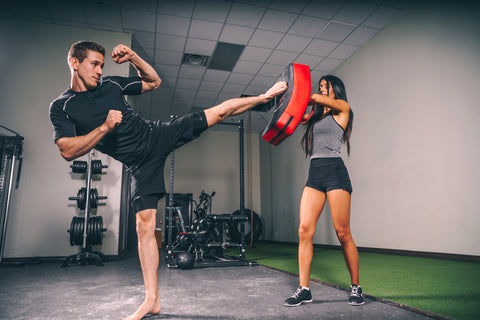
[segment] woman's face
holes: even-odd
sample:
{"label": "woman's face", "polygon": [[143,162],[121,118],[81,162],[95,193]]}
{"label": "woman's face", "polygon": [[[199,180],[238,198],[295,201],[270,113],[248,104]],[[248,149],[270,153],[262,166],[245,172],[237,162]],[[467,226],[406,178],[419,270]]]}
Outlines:
{"label": "woman's face", "polygon": [[332,87],[330,83],[326,83],[328,82],[324,79],[322,79],[320,83],[319,89],[319,93],[322,95],[325,95],[331,97],[331,98],[335,98],[335,94]]}

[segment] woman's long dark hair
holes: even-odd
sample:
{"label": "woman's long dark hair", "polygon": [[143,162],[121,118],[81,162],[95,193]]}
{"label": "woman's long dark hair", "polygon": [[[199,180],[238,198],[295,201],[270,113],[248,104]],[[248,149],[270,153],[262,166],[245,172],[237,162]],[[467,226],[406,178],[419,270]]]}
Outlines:
{"label": "woman's long dark hair", "polygon": [[[305,131],[302,140],[302,146],[307,156],[311,155],[313,143],[313,127],[316,122],[324,118],[327,115],[324,115],[324,106],[320,105],[316,105],[313,114],[307,122],[305,126]],[[344,84],[341,79],[335,76],[331,75],[325,75],[320,79],[318,87],[320,87],[320,82],[325,79],[327,83],[327,93],[331,84],[335,95],[335,99],[340,99],[348,102],[345,88]],[[352,129],[353,121],[353,112],[350,107],[349,119],[345,131],[344,129],[343,141],[347,146],[347,152],[349,155],[350,149],[350,137]]]}

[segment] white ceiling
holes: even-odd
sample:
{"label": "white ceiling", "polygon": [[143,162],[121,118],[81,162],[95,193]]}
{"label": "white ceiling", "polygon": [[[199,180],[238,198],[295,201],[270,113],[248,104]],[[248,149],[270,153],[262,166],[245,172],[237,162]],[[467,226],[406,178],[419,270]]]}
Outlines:
{"label": "white ceiling", "polygon": [[[167,120],[171,114],[180,115],[190,112],[193,107],[207,108],[223,101],[243,94],[254,95],[265,92],[275,81],[289,63],[307,64],[310,68],[313,88],[321,76],[331,72],[382,29],[405,11],[410,4],[410,0],[290,0],[175,0],[35,0],[23,1],[2,1],[0,17],[19,18],[55,24],[125,32],[133,34],[135,50],[153,65],[163,80],[161,87],[152,93],[148,93],[137,98],[137,109],[145,118]],[[181,65],[183,53],[211,56],[218,42],[246,45],[232,72]],[[271,116],[271,112],[251,112],[252,131],[261,133]],[[248,126],[249,118],[248,114],[230,119],[235,122],[243,118]],[[229,126],[221,126],[221,130],[237,130]]]}

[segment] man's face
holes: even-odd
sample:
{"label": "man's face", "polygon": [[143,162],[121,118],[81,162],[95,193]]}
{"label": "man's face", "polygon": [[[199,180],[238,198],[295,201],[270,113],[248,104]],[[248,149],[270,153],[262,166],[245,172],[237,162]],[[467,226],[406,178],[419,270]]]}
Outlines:
{"label": "man's face", "polygon": [[83,83],[87,90],[95,89],[103,73],[104,61],[104,56],[100,53],[91,50],[87,50],[87,57],[80,63],[76,58],[72,58],[72,64],[75,70],[80,81]]}

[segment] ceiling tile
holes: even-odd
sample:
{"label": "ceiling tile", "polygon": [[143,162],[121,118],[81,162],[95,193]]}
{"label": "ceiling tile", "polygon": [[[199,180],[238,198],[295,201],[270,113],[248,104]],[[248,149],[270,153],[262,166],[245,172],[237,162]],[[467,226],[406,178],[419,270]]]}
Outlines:
{"label": "ceiling tile", "polygon": [[251,37],[255,29],[248,27],[238,26],[226,24],[224,26],[219,40],[222,42],[237,44],[241,44],[243,45],[247,44]]}
{"label": "ceiling tile", "polygon": [[410,0],[385,0],[384,3],[384,5],[390,6],[396,8],[401,9],[403,10],[408,8],[409,6],[410,5],[416,1]]}
{"label": "ceiling tile", "polygon": [[285,67],[289,64],[293,62],[297,58],[299,54],[293,52],[281,51],[277,50],[272,53],[272,55],[268,58],[267,63],[271,64],[278,65]]}
{"label": "ceiling tile", "polygon": [[293,34],[300,35],[308,37],[315,37],[324,27],[328,22],[328,20],[309,16],[301,15],[297,19],[292,26],[288,31],[288,33]]}
{"label": "ceiling tile", "polygon": [[240,97],[241,93],[240,93],[237,95],[235,95],[231,93],[220,93],[217,97],[214,104],[217,105],[225,101],[233,98]]}
{"label": "ceiling tile", "polygon": [[[64,1],[50,1],[48,6],[50,15],[56,23],[61,22],[65,22],[70,24],[74,23],[78,24],[83,25],[87,24],[87,21],[84,10],[72,10],[72,5],[77,4],[77,1],[71,0],[66,0]],[[4,8],[1,9],[4,10]]]}
{"label": "ceiling tile", "polygon": [[246,47],[245,47],[240,58],[241,60],[252,61],[263,63],[264,63],[273,51],[272,49],[255,47],[253,46],[248,46]]}
{"label": "ceiling tile", "polygon": [[134,30],[130,30],[126,29],[125,31],[131,33],[136,40],[143,48],[144,49],[152,49],[154,48],[155,38],[155,33],[153,32],[149,32]]}
{"label": "ceiling tile", "polygon": [[212,92],[204,91],[198,91],[193,104],[196,106],[201,106],[205,108],[209,108],[215,105],[216,97],[217,96],[211,93]]}
{"label": "ceiling tile", "polygon": [[115,6],[108,6],[96,3],[89,2],[85,2],[84,5],[85,11],[87,15],[87,20],[90,25],[107,26],[117,28],[121,28],[121,19],[120,8]]}
{"label": "ceiling tile", "polygon": [[294,62],[296,63],[308,65],[310,68],[311,69],[315,68],[318,64],[323,58],[317,56],[302,54],[299,56],[298,56]]}
{"label": "ceiling tile", "polygon": [[246,86],[253,78],[254,76],[250,74],[240,73],[232,72],[229,78],[228,77],[227,85],[230,84],[237,84]]}
{"label": "ceiling tile", "polygon": [[143,11],[128,9],[122,9],[122,24],[124,28],[151,32],[155,32],[155,24],[156,16],[154,13]]}
{"label": "ceiling tile", "polygon": [[268,9],[265,14],[259,23],[258,28],[264,29],[272,31],[282,32],[286,32],[294,22],[297,16],[296,14],[275,10]]}
{"label": "ceiling tile", "polygon": [[219,82],[207,81],[203,80],[199,88],[200,91],[210,91],[215,93],[214,95],[216,96],[219,91],[221,90],[224,85],[224,83],[223,82]]}
{"label": "ceiling tile", "polygon": [[233,97],[237,97],[241,95],[246,87],[246,85],[234,84],[226,83],[228,84],[225,84],[221,91],[221,95],[224,96],[228,96],[229,98]]}
{"label": "ceiling tile", "polygon": [[249,45],[258,47],[271,48],[275,48],[283,37],[283,33],[264,30],[257,29],[252,37],[252,38],[249,43]]}
{"label": "ceiling tile", "polygon": [[250,61],[245,61],[239,60],[241,61],[238,61],[234,69],[233,68],[233,72],[237,72],[251,74],[256,74],[263,64],[259,63]]}
{"label": "ceiling tile", "polygon": [[365,44],[367,42],[379,31],[378,29],[363,27],[359,27],[348,37],[344,40],[344,43],[361,46]]}
{"label": "ceiling tile", "polygon": [[232,7],[226,21],[229,24],[245,26],[250,27],[257,27],[257,26],[265,11],[265,9],[254,6],[249,5],[235,2]]}
{"label": "ceiling tile", "polygon": [[[270,77],[261,75],[257,75],[251,82],[250,85],[253,86],[264,87],[268,87],[272,86],[277,78],[277,77],[283,70],[283,68],[276,74],[278,75],[274,77]],[[268,67],[268,65],[263,66],[266,67]],[[272,66],[275,67],[279,67],[277,66]],[[272,72],[267,72],[270,73]]]}
{"label": "ceiling tile", "polygon": [[157,24],[156,29],[158,33],[174,35],[181,36],[185,36],[187,35],[190,23],[190,19],[188,18],[162,14],[157,14]]}
{"label": "ceiling tile", "polygon": [[258,95],[264,93],[268,88],[264,86],[256,86],[250,85],[245,89],[244,94],[249,95]]}
{"label": "ceiling tile", "polygon": [[305,7],[306,3],[310,0],[305,0],[285,1],[275,1],[275,0],[271,2],[270,7],[270,8],[274,9],[278,9],[278,10],[291,12],[296,13],[301,13]]}
{"label": "ceiling tile", "polygon": [[212,21],[221,22],[222,24],[225,20],[232,4],[231,5],[231,1],[221,0],[204,0],[200,1],[196,1],[195,4],[193,16],[194,18],[207,20]]}
{"label": "ceiling tile", "polygon": [[195,90],[192,92],[194,92],[199,89],[199,88],[201,84],[201,80],[199,79],[193,79],[183,78],[179,78],[177,82],[176,88],[179,89],[186,89]]}
{"label": "ceiling tile", "polygon": [[[264,7],[268,7],[271,1],[272,0],[239,0],[244,3],[248,3],[257,6]],[[274,0],[277,1],[279,0]]]}
{"label": "ceiling tile", "polygon": [[175,90],[173,87],[170,87],[164,86],[164,80],[166,79],[162,79],[162,83],[160,87],[157,89],[151,92],[153,99],[153,97],[161,99],[166,99],[166,98],[170,99],[173,97]]}
{"label": "ceiling tile", "polygon": [[344,60],[345,60],[349,57],[357,50],[361,47],[347,44],[341,44],[327,57],[335,59]]}
{"label": "ceiling tile", "polygon": [[355,28],[355,26],[331,21],[318,36],[319,39],[321,39],[340,42],[344,40]]}
{"label": "ceiling tile", "polygon": [[351,0],[346,3],[344,7],[342,7],[340,11],[335,15],[334,20],[338,21],[352,24],[357,25],[361,24],[364,20],[372,14],[377,7],[376,5],[367,2],[355,0]]}
{"label": "ceiling tile", "polygon": [[179,68],[178,66],[165,65],[161,64],[155,64],[155,69],[159,71],[157,72],[160,72],[160,76],[164,78],[167,77],[171,78],[175,78],[178,76]]}
{"label": "ceiling tile", "polygon": [[278,45],[276,49],[280,50],[296,52],[297,53],[301,53],[312,40],[312,38],[302,37],[302,36],[286,34],[284,37]]}
{"label": "ceiling tile", "polygon": [[331,72],[343,62],[343,60],[339,60],[330,58],[325,58],[322,62],[317,65],[315,69],[316,71]]}
{"label": "ceiling tile", "polygon": [[386,25],[402,14],[403,11],[404,10],[385,6],[382,6],[375,11],[367,20],[363,22],[363,26],[381,29]]}
{"label": "ceiling tile", "polygon": [[207,69],[204,76],[203,80],[208,81],[221,82],[225,82],[228,78],[230,76],[230,72],[226,71],[220,70]]}
{"label": "ceiling tile", "polygon": [[214,50],[217,43],[216,41],[206,40],[202,39],[188,38],[187,41],[185,48],[185,52],[193,54],[210,56],[212,55]]}
{"label": "ceiling tile", "polygon": [[174,15],[187,17],[191,17],[193,13],[194,4],[194,0],[184,0],[180,1],[164,0],[158,0],[158,13],[170,14]]}
{"label": "ceiling tile", "polygon": [[182,53],[178,52],[169,51],[155,50],[155,56],[154,58],[155,64],[160,64],[173,65],[177,66],[181,64],[182,58]]}
{"label": "ceiling tile", "polygon": [[186,39],[185,37],[176,36],[163,34],[157,34],[156,39],[156,48],[154,49],[163,50],[174,51],[179,52],[183,52],[185,47]]}
{"label": "ceiling tile", "polygon": [[22,2],[18,1],[10,1],[4,4],[2,1],[0,16],[11,17],[17,17],[28,18],[35,21],[41,21],[51,23],[51,19],[52,20],[48,11],[48,7],[46,4],[39,1],[26,1]]}
{"label": "ceiling tile", "polygon": [[202,79],[203,76],[205,72],[205,69],[203,68],[199,68],[184,66],[183,65],[180,69],[179,77],[181,78],[196,79]]}
{"label": "ceiling tile", "polygon": [[[91,2],[92,2],[96,3],[100,5],[117,6],[119,7],[120,5],[121,0],[106,0],[102,1],[94,0],[84,0],[84,3]],[[36,0],[32,0],[34,1]]]}
{"label": "ceiling tile", "polygon": [[194,100],[195,92],[193,92],[193,94],[191,89],[185,89],[177,88],[175,91],[174,103],[176,101],[181,103],[192,104]]}
{"label": "ceiling tile", "polygon": [[[173,77],[171,77],[161,76],[162,81],[161,82],[161,87],[159,88],[170,89],[175,89],[178,77],[177,78],[178,74],[177,74]],[[156,92],[157,90],[153,91]]]}
{"label": "ceiling tile", "polygon": [[305,8],[302,13],[302,14],[321,18],[330,19],[336,14],[345,2],[345,0],[329,1],[325,1],[312,0]]}
{"label": "ceiling tile", "polygon": [[204,20],[192,19],[189,31],[189,37],[197,38],[199,39],[218,40],[221,31],[223,26],[223,24],[215,22],[206,21]]}
{"label": "ceiling tile", "polygon": [[327,56],[331,51],[337,47],[339,43],[325,40],[318,39],[314,39],[307,47],[304,51],[303,53],[306,54],[320,56]]}
{"label": "ceiling tile", "polygon": [[146,11],[154,13],[156,13],[157,9],[157,5],[156,0],[137,0],[133,1],[129,0],[122,0],[120,1],[122,8],[134,9],[137,10]]}

